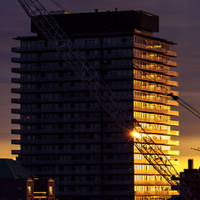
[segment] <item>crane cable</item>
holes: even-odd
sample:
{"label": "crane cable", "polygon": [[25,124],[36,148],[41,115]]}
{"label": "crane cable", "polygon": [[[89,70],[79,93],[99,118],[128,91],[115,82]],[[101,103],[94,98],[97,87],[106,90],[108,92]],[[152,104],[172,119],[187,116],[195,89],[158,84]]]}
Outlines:
{"label": "crane cable", "polygon": [[53,3],[59,8],[64,11],[67,11],[68,13],[67,9],[66,9],[60,4],[54,0],[49,0]]}
{"label": "crane cable", "polygon": [[181,104],[179,105],[181,105],[197,117],[200,118],[200,111],[192,106],[182,99],[176,96],[173,96],[173,94],[171,94],[172,98],[178,102]]}

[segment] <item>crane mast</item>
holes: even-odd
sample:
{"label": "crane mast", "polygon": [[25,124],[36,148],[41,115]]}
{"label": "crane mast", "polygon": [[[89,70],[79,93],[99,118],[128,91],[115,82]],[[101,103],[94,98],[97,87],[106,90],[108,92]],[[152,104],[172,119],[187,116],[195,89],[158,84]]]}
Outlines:
{"label": "crane mast", "polygon": [[[132,117],[133,116],[130,111],[123,107],[120,101],[116,99],[111,90],[101,77],[80,52],[74,45],[70,39],[44,7],[38,0],[18,0],[21,5],[27,14],[35,24],[49,42],[56,50],[66,63],[71,69],[87,87],[96,99],[104,109],[111,117],[114,121],[121,129],[125,134],[135,131],[139,132],[139,137],[135,137],[133,138],[135,146],[148,162],[165,178],[170,185],[175,185],[178,191],[183,195],[186,200],[192,200],[192,194],[190,190],[187,186],[183,180],[181,186],[179,182],[180,178],[178,173],[167,156],[163,152],[162,150],[153,140],[146,132],[145,130],[137,120]],[[172,179],[171,177],[177,177]]]}

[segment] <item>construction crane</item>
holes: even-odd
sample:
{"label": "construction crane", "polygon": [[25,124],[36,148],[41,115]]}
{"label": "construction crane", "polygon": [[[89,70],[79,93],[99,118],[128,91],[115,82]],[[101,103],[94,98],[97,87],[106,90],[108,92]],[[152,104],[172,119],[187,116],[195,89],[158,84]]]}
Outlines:
{"label": "construction crane", "polygon": [[187,200],[191,200],[193,197],[191,192],[187,185],[181,180],[182,184],[179,183],[180,178],[178,173],[167,156],[163,152],[162,150],[153,140],[146,132],[139,122],[131,116],[129,111],[124,108],[119,100],[116,100],[111,90],[101,77],[87,61],[83,55],[78,50],[70,39],[44,7],[38,0],[18,0],[21,5],[27,14],[43,34],[44,36],[60,55],[66,63],[70,66],[72,70],[80,79],[87,87],[104,109],[108,113],[123,132],[128,133],[136,132],[139,133],[138,137],[134,137],[134,145],[139,151],[146,159],[167,181],[171,186],[175,185],[177,189],[183,196]]}
{"label": "construction crane", "polygon": [[190,148],[193,150],[200,151],[200,147],[196,148]]}

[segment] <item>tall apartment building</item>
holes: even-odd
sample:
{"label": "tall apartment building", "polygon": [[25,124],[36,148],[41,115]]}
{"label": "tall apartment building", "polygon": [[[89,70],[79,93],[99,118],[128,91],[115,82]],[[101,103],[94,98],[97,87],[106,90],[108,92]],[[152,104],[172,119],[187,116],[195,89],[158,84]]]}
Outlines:
{"label": "tall apartment building", "polygon": [[[131,133],[124,134],[121,130],[99,104],[89,91],[70,69],[69,64],[65,63],[32,22],[32,32],[36,33],[36,36],[19,37],[15,38],[20,41],[20,46],[11,50],[21,55],[16,58],[12,58],[12,62],[19,63],[19,67],[11,69],[13,73],[18,73],[21,77],[12,79],[12,83],[18,83],[20,87],[11,89],[13,93],[17,93],[21,97],[12,99],[12,103],[20,104],[20,109],[12,109],[12,113],[20,115],[20,119],[13,119],[11,123],[20,125],[20,130],[12,130],[12,134],[20,135],[20,140],[12,140],[12,143],[20,145],[20,150],[13,150],[13,154],[17,154],[17,160],[24,166],[40,177],[56,179],[56,193],[60,199],[77,200],[120,200],[167,199],[176,192],[171,190],[170,186],[134,147]],[[171,120],[171,116],[177,116],[179,112],[171,110],[171,106],[178,105],[167,93],[178,95],[176,91],[171,91],[171,86],[178,86],[177,82],[170,79],[179,75],[170,68],[177,67],[177,63],[171,60],[171,57],[176,57],[177,53],[170,50],[170,46],[175,44],[164,39],[154,37],[153,33],[159,31],[158,16],[140,11],[127,11],[101,12],[97,11],[93,13],[80,13],[74,14],[52,13],[52,15],[60,26],[68,35],[88,61],[98,72],[113,91],[114,99],[119,99],[125,108],[130,110],[130,117],[137,119],[146,131],[162,149],[169,158],[178,154],[178,151],[172,151],[171,146],[178,145],[178,141],[171,140],[171,136],[177,136],[179,132],[170,128],[173,126],[177,126],[179,122]]]}

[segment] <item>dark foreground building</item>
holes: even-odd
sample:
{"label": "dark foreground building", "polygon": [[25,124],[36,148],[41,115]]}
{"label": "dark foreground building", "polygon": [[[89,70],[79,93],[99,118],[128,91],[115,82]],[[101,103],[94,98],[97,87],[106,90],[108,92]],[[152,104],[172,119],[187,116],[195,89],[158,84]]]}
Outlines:
{"label": "dark foreground building", "polygon": [[[37,36],[15,38],[20,41],[20,46],[11,50],[21,55],[17,58],[12,58],[12,62],[19,63],[20,67],[11,69],[13,73],[18,73],[21,77],[12,79],[12,83],[18,83],[20,88],[13,88],[11,92],[20,94],[19,98],[12,99],[12,103],[20,104],[20,109],[12,109],[12,113],[19,114],[20,119],[13,119],[11,123],[20,125],[20,130],[12,130],[12,134],[20,134],[20,140],[13,140],[12,144],[20,144],[21,150],[12,152],[18,155],[16,160],[40,177],[56,179],[56,192],[60,200],[120,200],[167,199],[176,192],[172,191],[170,186],[144,158],[133,145],[133,137],[131,133],[124,134],[82,83],[74,74],[37,28],[32,24],[31,29]],[[174,76],[178,76],[177,72],[171,71],[171,68],[176,67],[177,63],[169,59],[178,55],[169,48],[174,43],[153,36],[153,32],[159,32],[158,16],[140,11],[97,12],[94,13],[80,13],[74,14],[52,13],[53,17],[72,40],[89,62],[98,72],[113,91],[114,98],[120,99],[123,106],[130,110],[130,117],[135,117],[141,124],[146,131],[162,149],[167,156],[179,155],[177,151],[171,151],[171,146],[178,145],[178,141],[171,140],[171,136],[178,136],[178,131],[171,130],[171,126],[177,126],[179,122],[171,120],[171,116],[177,116],[179,112],[171,110],[171,106],[178,106],[177,102],[173,101],[166,91],[179,95],[175,91],[171,91],[171,86],[178,86],[177,82],[170,80]]]}
{"label": "dark foreground building", "polygon": [[38,200],[42,199],[45,200],[55,200],[55,181],[52,179],[44,179],[44,180],[36,178],[35,176],[26,169],[11,159],[0,159],[0,200]]}
{"label": "dark foreground building", "polygon": [[[184,169],[184,171],[182,172],[180,172],[180,176],[183,181],[187,184],[191,191],[193,195],[193,199],[200,200],[200,191],[199,193],[200,187],[200,169],[195,169],[194,166],[194,162],[193,164],[194,160],[193,159],[189,159],[188,162],[188,169]],[[182,182],[179,183],[182,184]]]}

